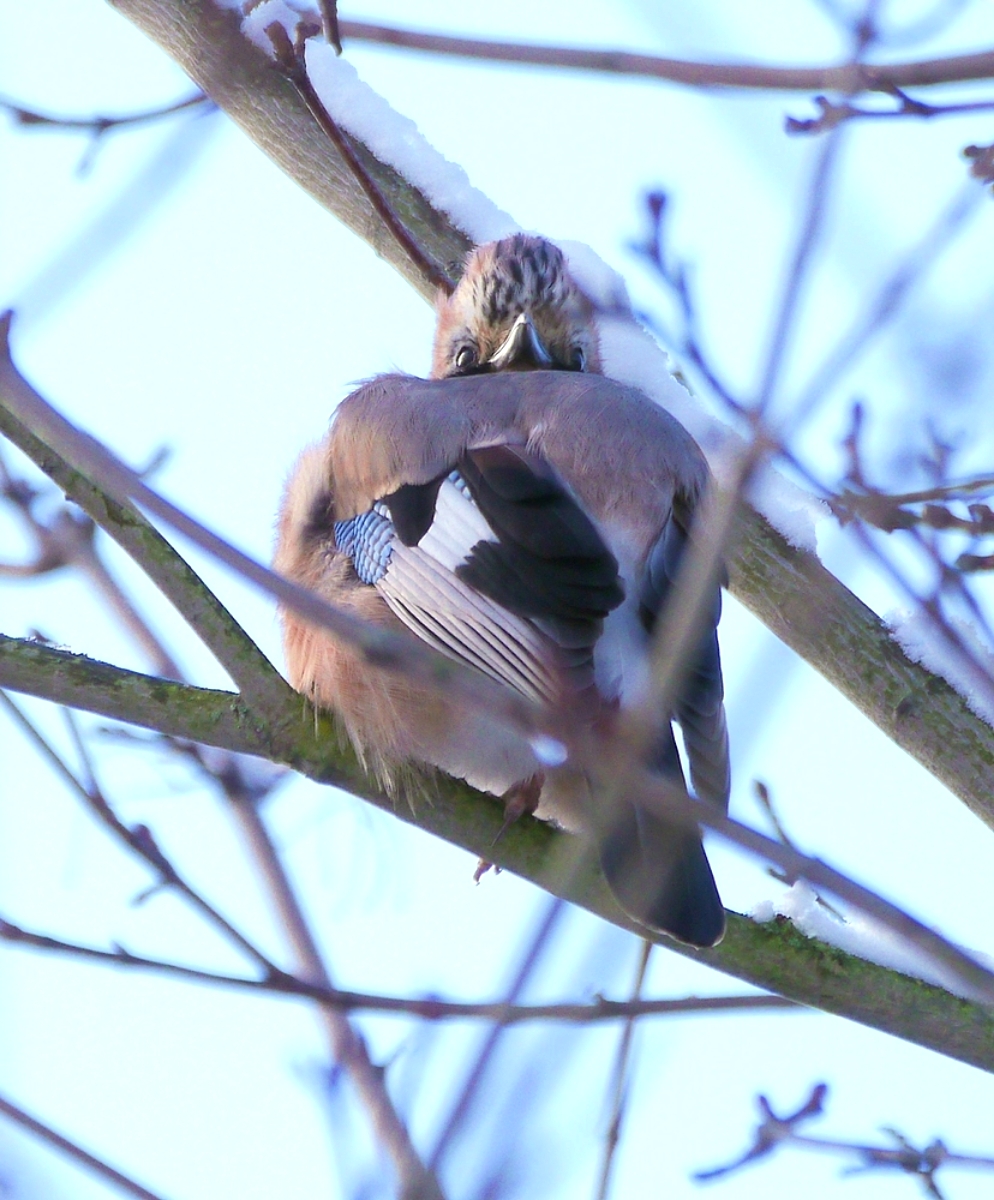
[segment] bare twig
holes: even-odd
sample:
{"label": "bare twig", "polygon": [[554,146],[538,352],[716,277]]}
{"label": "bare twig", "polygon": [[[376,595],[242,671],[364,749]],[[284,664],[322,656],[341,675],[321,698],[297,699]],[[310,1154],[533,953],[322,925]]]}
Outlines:
{"label": "bare twig", "polygon": [[81,1147],[76,1143],[30,1114],[7,1098],[0,1096],[0,1112],[10,1120],[64,1154],[77,1163],[112,1185],[125,1194],[143,1200],[164,1200],[160,1193],[154,1193]]}
{"label": "bare twig", "polygon": [[594,50],[485,40],[440,35],[372,23],[345,20],[340,26],[343,37],[434,54],[614,74],[645,76],[691,87],[747,89],[778,91],[837,91],[850,94],[898,87],[921,86],[994,78],[994,51],[935,59],[886,64],[847,64],[807,67],[695,62],[607,49]]}
{"label": "bare twig", "polygon": [[871,303],[855,320],[825,357],[797,398],[783,432],[797,429],[801,423],[810,419],[831,388],[853,364],[900,309],[914,286],[922,281],[932,267],[962,231],[968,218],[978,207],[984,194],[976,188],[968,185],[961,188],[935,218],[878,289]]}
{"label": "bare twig", "polygon": [[340,32],[340,23],[337,10],[337,0],[317,0],[319,10],[321,14],[323,35],[333,47],[337,54],[341,55],[342,51]]}
{"label": "bare twig", "polygon": [[347,134],[342,130],[323,104],[307,73],[305,59],[305,44],[306,25],[298,26],[298,41],[294,45],[282,24],[275,22],[265,30],[272,43],[276,60],[296,89],[319,125],[340,154],[370,202],[375,212],[419,273],[429,280],[433,286],[451,295],[454,283],[447,272],[428,255],[391,206],[382,190],[362,164]]}
{"label": "bare twig", "polygon": [[130,827],[120,820],[100,790],[89,791],[75,775],[51,744],[29,718],[1,689],[0,704],[54,771],[88,808],[118,839],[153,870],[158,878],[158,886],[174,889],[219,932],[267,975],[280,975],[280,971],[267,956],[218,911],[211,903],[186,881],[157,843],[151,830],[145,825]]}
{"label": "bare twig", "polygon": [[967,507],[967,516],[962,516],[953,511],[949,504],[963,501],[971,493],[991,493],[994,489],[994,481],[984,478],[965,484],[956,484],[903,494],[888,493],[871,488],[858,490],[848,487],[829,501],[834,514],[843,525],[858,519],[886,532],[924,527],[938,532],[952,530],[976,537],[994,535],[994,511],[988,503],[970,503]]}
{"label": "bare twig", "polygon": [[783,1117],[776,1117],[767,1099],[764,1095],[757,1096],[757,1103],[763,1118],[756,1130],[753,1145],[739,1158],[725,1166],[696,1173],[694,1177],[699,1181],[712,1180],[732,1172],[747,1164],[768,1156],[784,1140],[790,1138],[795,1128],[803,1122],[822,1113],[824,1100],[828,1090],[826,1083],[815,1085],[806,1101],[795,1112]]}
{"label": "bare twig", "polygon": [[[261,968],[265,979],[280,980],[285,975],[198,892],[187,883],[159,847],[147,826],[130,828],[120,821],[95,783],[91,791],[78,780],[47,740],[4,692],[0,691],[0,702],[56,772],[118,838],[154,869],[159,877],[159,886],[174,888],[222,934]],[[381,1143],[393,1159],[403,1196],[411,1200],[441,1200],[442,1193],[435,1179],[420,1161],[404,1125],[388,1097],[382,1072],[371,1063],[365,1045],[339,1008],[322,1007],[336,1060],[346,1068],[373,1122]],[[255,808],[254,797],[243,788],[237,771],[231,768],[220,776],[229,799],[233,801],[291,942],[300,969],[305,977],[330,992],[330,980],[287,878]]]}
{"label": "bare twig", "polygon": [[977,101],[932,105],[909,96],[897,86],[891,85],[876,89],[895,99],[897,106],[886,109],[869,109],[855,105],[847,101],[836,102],[823,95],[816,95],[813,99],[819,110],[818,117],[805,119],[790,117],[785,118],[785,131],[791,134],[820,134],[835,128],[840,124],[857,119],[884,120],[912,117],[922,119],[960,115],[982,111],[988,111],[994,108],[994,100]]}
{"label": "bare twig", "polygon": [[190,96],[167,105],[134,113],[113,117],[108,116],[80,117],[42,113],[8,97],[0,96],[0,108],[9,112],[16,124],[33,129],[44,129],[77,130],[101,137],[109,131],[148,124],[167,118],[183,111],[201,107],[208,109],[215,107],[213,101],[201,91]]}
{"label": "bare twig", "polygon": [[[449,1151],[477,1096],[485,1074],[495,1054],[506,1028],[505,1023],[498,1017],[479,1051],[450,1110],[429,1160],[432,1169],[438,1169]],[[561,900],[553,899],[548,904],[508,990],[507,1005],[512,1007],[522,991],[548,945],[554,929],[564,911]]]}
{"label": "bare twig", "polygon": [[960,1154],[949,1151],[943,1141],[936,1139],[924,1147],[918,1147],[896,1129],[883,1129],[895,1144],[891,1145],[870,1144],[812,1137],[798,1133],[798,1128],[808,1120],[823,1115],[828,1088],[825,1083],[815,1085],[806,1101],[794,1113],[781,1117],[775,1114],[767,1098],[761,1095],[757,1099],[762,1119],[755,1132],[753,1145],[740,1158],[725,1166],[698,1173],[693,1177],[699,1181],[708,1181],[723,1177],[758,1159],[767,1157],[780,1146],[792,1146],[817,1152],[841,1155],[857,1161],[846,1173],[876,1169],[896,1170],[919,1178],[929,1196],[943,1200],[935,1176],[941,1167],[956,1166],[994,1170],[994,1157]]}
{"label": "bare twig", "polygon": [[[781,821],[774,805],[768,786],[760,780],[753,780],[753,792],[762,810],[765,814],[780,842],[791,849],[797,849],[796,845],[790,837]],[[772,867],[768,868],[770,876],[791,887],[797,880],[778,868]],[[843,914],[820,896],[816,896],[817,903],[841,920],[845,919]]]}
{"label": "bare twig", "polygon": [[0,941],[109,967],[162,974],[181,979],[256,993],[315,1001],[323,1006],[343,1011],[366,1011],[433,1022],[478,1019],[507,1025],[551,1021],[582,1025],[660,1016],[692,1016],[771,1011],[809,1012],[814,1011],[786,998],[773,995],[739,995],[614,1001],[601,997],[587,1003],[555,1003],[531,1006],[500,1001],[466,1002],[446,1000],[433,996],[420,998],[396,997],[329,987],[286,973],[264,978],[243,977],[192,967],[179,963],[137,955],[118,944],[111,950],[73,943],[28,930],[0,917]]}
{"label": "bare twig", "polygon": [[802,289],[810,266],[813,250],[820,232],[827,207],[830,182],[837,157],[841,147],[839,132],[835,131],[830,136],[818,158],[809,186],[804,218],[796,242],[783,296],[779,304],[753,415],[761,419],[767,416],[774,398],[777,381],[785,363],[785,352],[794,323]]}
{"label": "bare twig", "polygon": [[150,660],[153,670],[163,678],[180,679],[182,674],[176,661],[140,614],[121,586],[108,570],[95,544],[94,535],[95,525],[92,518],[76,513],[69,505],[60,504],[49,518],[43,519],[35,513],[35,502],[41,494],[25,480],[13,478],[0,461],[0,492],[18,513],[36,544],[34,559],[29,563],[13,565],[0,564],[0,576],[30,577],[73,566],[78,567],[98,590],[113,612]]}
{"label": "bare twig", "polygon": [[[635,1027],[634,1015],[625,1022],[616,1054],[613,1072],[611,1113],[604,1141],[604,1150],[596,1196],[596,1200],[607,1200],[627,1103],[628,1093],[628,1072]],[[631,994],[631,1003],[637,1002],[642,989],[653,945],[650,941],[644,940],[640,948],[639,959]]]}
{"label": "bare twig", "polygon": [[[388,1093],[384,1071],[371,1060],[365,1041],[352,1025],[343,1006],[322,1005],[320,1010],[334,1060],[343,1067],[356,1090],[374,1128],[378,1141],[390,1158],[396,1171],[400,1196],[407,1200],[443,1200],[442,1190],[432,1170],[426,1167],[414,1146],[408,1130]],[[329,995],[333,990],[329,971],[294,890],[259,811],[257,795],[246,786],[237,762],[231,759],[222,770],[207,772],[227,797],[249,853],[255,863],[268,898],[274,908],[287,935],[299,975]]]}
{"label": "bare twig", "polygon": [[994,145],[970,145],[964,148],[963,154],[971,163],[970,174],[985,184],[994,185]]}

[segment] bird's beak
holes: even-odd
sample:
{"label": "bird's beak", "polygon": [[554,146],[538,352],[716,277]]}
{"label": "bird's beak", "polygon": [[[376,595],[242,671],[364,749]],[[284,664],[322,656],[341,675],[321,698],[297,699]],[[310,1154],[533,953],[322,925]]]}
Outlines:
{"label": "bird's beak", "polygon": [[492,369],[499,370],[506,369],[519,365],[538,367],[546,367],[552,365],[553,359],[540,338],[527,314],[522,313],[515,320],[505,340],[489,359],[488,364]]}

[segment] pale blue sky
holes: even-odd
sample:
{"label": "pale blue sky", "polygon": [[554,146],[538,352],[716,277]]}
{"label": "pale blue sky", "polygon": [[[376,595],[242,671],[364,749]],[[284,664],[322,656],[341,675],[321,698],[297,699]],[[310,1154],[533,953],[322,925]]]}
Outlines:
{"label": "pale blue sky", "polygon": [[[287,179],[223,118],[213,115],[108,138],[83,178],[79,136],[0,127],[0,303],[24,308],[14,346],[23,369],[55,404],[136,464],[165,444],[174,452],[156,482],[171,497],[261,559],[268,557],[279,490],[293,457],[357,380],[391,369],[426,371],[433,315],[405,283]],[[671,191],[675,245],[693,267],[709,343],[734,386],[754,387],[818,144],[782,135],[783,113],[807,114],[807,97],[706,95],[635,81],[456,63],[349,46],[359,72],[526,228],[587,242],[624,274],[639,306],[658,307],[660,293],[625,245],[641,231],[639,197],[651,185]],[[342,1137],[360,1137],[362,1117],[346,1125],[340,1098],[325,1108],[316,1080],[325,1047],[304,1006],[108,972],[0,947],[0,1089],[171,1199],[358,1196],[335,1162]],[[758,822],[749,781],[765,779],[796,839],[968,945],[989,949],[992,834],[732,601],[722,628],[736,773],[733,811]],[[825,1133],[868,1139],[881,1124],[989,1153],[993,1083],[982,1073],[830,1016],[800,1014],[647,1022],[638,1035],[636,1075],[615,1195],[693,1196],[689,1173],[732,1157],[745,1146],[757,1090],[787,1110],[820,1078],[833,1085]],[[547,899],[506,873],[473,887],[471,858],[334,792],[294,779],[267,808],[339,983],[361,989],[481,998],[500,995]],[[30,752],[18,732],[0,719],[0,911],[24,925],[74,939],[234,970],[234,955],[168,895],[131,907],[148,876],[120,854]],[[964,183],[960,145],[990,138],[988,121],[881,125],[853,128],[788,379],[810,369],[890,267]],[[616,1031],[531,1028],[512,1033],[449,1178],[453,1197],[468,1196],[509,1129],[502,1106],[512,1085],[541,1096],[531,1123],[514,1131],[520,1197],[586,1197],[593,1189]],[[824,410],[803,441],[811,462],[830,476],[850,399],[869,399],[884,472],[907,470],[906,434],[926,410],[947,427],[969,426],[968,400],[933,405],[926,365],[991,314],[988,278],[994,209],[979,207],[948,264],[919,287],[903,320]],[[548,2],[460,14],[458,31],[706,56],[814,63],[836,58],[842,45],[816,3],[662,5]],[[186,94],[182,74],[107,6],[53,0],[40,27],[32,6],[0,5],[0,89],[55,113],[129,112]],[[225,813],[175,762],[98,738],[103,785],[129,821],[143,821],[213,899],[278,956],[279,938]],[[415,1133],[428,1146],[482,1030],[377,1020],[362,1025],[400,1089],[412,1089]],[[16,635],[35,627],[83,652],[144,668],[81,581],[51,579],[0,590],[0,629]],[[546,999],[625,994],[639,953],[637,940],[571,911],[529,994]],[[727,1200],[786,1195],[887,1199],[915,1194],[911,1181],[875,1176],[838,1182],[834,1163],[788,1154],[711,1188]],[[97,1198],[112,1193],[2,1125],[0,1168],[20,1196]],[[132,566],[107,554],[198,682],[223,686],[225,677]],[[193,559],[274,660],[280,656],[273,607],[194,554]],[[648,994],[741,991],[741,985],[657,950]],[[744,910],[777,888],[757,867],[716,846],[713,857],[727,906]],[[990,21],[974,3],[945,40],[891,52],[916,56],[989,43]],[[832,536],[825,557],[881,611],[895,597]],[[409,6],[383,3],[349,9],[347,16],[411,22]],[[949,1176],[955,1200],[990,1195],[989,1176]],[[449,5],[418,10],[424,28],[455,29]],[[67,745],[58,715],[25,701],[56,742]],[[0,559],[23,548],[14,529],[1,521]],[[975,457],[990,452],[990,433],[974,427]]]}

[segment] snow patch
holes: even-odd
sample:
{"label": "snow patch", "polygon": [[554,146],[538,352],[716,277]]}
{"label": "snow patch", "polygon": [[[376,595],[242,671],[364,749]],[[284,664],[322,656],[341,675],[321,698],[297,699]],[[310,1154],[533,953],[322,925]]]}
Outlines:
{"label": "snow patch", "polygon": [[[520,230],[520,225],[471,184],[465,171],[435,150],[412,121],[396,112],[383,98],[360,79],[356,71],[320,37],[306,42],[306,67],[312,84],[334,121],[364,142],[380,160],[393,165],[477,244],[498,239]],[[634,317],[624,281],[589,247],[574,241],[557,242],[566,255],[572,274],[597,307],[605,375],[641,390],[680,421],[701,446],[719,483],[730,481],[747,444],[735,431],[709,413],[683,384],[673,377],[671,359]],[[760,470],[750,489],[749,500],[793,546],[816,553],[816,523],[828,514],[824,504],[783,478],[771,466]],[[264,29],[275,21],[282,23],[292,39],[300,15],[283,0],[264,0],[244,17],[243,28],[247,36],[271,56],[273,50]],[[219,0],[230,7],[233,0]]]}
{"label": "snow patch", "polygon": [[413,121],[400,115],[377,93],[360,79],[354,67],[334,53],[333,49],[321,39],[309,39],[306,48],[306,63],[309,77],[324,105],[335,121],[366,144],[377,158],[392,165],[475,242],[496,240],[516,231],[518,227],[511,217],[471,184],[464,169],[444,158],[422,135]]}
{"label": "snow patch", "polygon": [[[862,959],[937,986],[968,999],[975,999],[956,976],[888,927],[857,911],[847,913],[843,920],[819,903],[816,891],[805,881],[799,881],[777,898],[760,902],[749,915],[759,923],[769,922],[777,916],[787,917],[805,935],[823,941]],[[994,958],[962,947],[977,963],[994,970]]]}
{"label": "snow patch", "polygon": [[994,725],[994,657],[978,629],[967,621],[952,619],[949,623],[975,661],[975,666],[967,660],[964,653],[951,644],[928,613],[920,610],[890,613],[884,618],[892,636],[908,657],[948,682],[973,712],[988,724]]}

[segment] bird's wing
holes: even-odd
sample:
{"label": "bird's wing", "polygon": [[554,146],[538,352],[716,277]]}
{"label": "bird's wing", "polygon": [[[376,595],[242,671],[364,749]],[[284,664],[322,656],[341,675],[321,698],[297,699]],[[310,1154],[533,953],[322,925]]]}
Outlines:
{"label": "bird's wing", "polygon": [[464,451],[445,475],[425,483],[403,483],[365,512],[335,524],[337,547],[351,558],[361,580],[377,589],[397,616],[421,638],[450,656],[469,664],[536,701],[555,702],[592,684],[592,655],[605,615],[623,599],[615,561],[592,523],[542,458],[516,446],[500,444]]}
{"label": "bird's wing", "polygon": [[[674,714],[680,725],[688,758],[693,789],[699,797],[727,809],[730,789],[730,768],[728,738],[723,700],[723,683],[717,635],[717,628],[721,611],[721,590],[716,586],[704,602],[703,631],[687,664],[674,707]],[[685,528],[672,514],[652,548],[646,563],[639,600],[642,623],[650,634],[672,590],[684,556],[687,540]],[[663,773],[672,774],[667,746],[661,749],[662,761],[658,764]]]}

